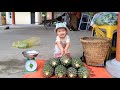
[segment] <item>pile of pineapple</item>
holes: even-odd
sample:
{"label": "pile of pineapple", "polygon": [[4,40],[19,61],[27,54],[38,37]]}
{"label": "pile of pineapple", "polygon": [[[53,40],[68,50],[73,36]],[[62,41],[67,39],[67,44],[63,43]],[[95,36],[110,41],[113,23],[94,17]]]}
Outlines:
{"label": "pile of pineapple", "polygon": [[58,78],[67,78],[65,77],[72,78],[88,78],[89,76],[89,72],[88,70],[84,65],[80,58],[70,58],[66,55],[64,55],[60,58],[52,58],[49,60],[45,62],[43,69],[43,74],[46,78],[50,78],[50,77],[54,76]]}

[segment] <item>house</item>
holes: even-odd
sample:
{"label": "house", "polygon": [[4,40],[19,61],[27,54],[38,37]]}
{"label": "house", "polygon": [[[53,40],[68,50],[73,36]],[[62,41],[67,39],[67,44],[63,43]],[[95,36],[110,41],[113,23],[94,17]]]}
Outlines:
{"label": "house", "polygon": [[37,21],[37,23],[40,22],[41,16],[40,15],[40,11],[39,13],[37,12],[6,12],[6,24],[35,24]]}
{"label": "house", "polygon": [[[6,20],[6,24],[9,24],[7,25],[12,24],[38,24],[42,23],[42,22],[44,18],[43,16],[42,17],[42,12],[6,12],[6,16],[5,14]],[[48,19],[52,19],[57,17],[61,15],[63,12],[46,12],[46,17],[45,18]]]}

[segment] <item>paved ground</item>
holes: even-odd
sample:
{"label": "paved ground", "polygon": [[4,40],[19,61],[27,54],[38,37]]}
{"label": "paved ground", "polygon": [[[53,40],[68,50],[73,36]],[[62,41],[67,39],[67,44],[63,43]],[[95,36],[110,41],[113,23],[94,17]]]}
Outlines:
{"label": "paved ground", "polygon": [[[40,37],[41,41],[40,45],[33,47],[28,49],[30,50],[38,50],[40,52],[37,58],[37,59],[41,59],[50,60],[48,59],[53,57],[53,55],[54,43],[56,35],[53,31],[54,28],[53,27],[49,28],[46,30],[45,29],[43,26],[33,25],[17,25],[15,26],[10,26],[10,29],[6,30],[3,30],[3,27],[0,27],[0,78],[22,78],[24,73],[24,59],[25,59],[22,54],[22,51],[27,50],[29,50],[27,49],[20,49],[12,47],[12,43],[15,41],[19,40],[23,40],[28,38],[36,36],[34,37]],[[80,37],[86,36],[90,36],[91,34],[91,32],[89,31],[70,31],[69,33],[71,40],[71,47],[70,49],[73,57],[78,57],[82,56],[82,52],[83,52],[81,43],[80,42]]]}

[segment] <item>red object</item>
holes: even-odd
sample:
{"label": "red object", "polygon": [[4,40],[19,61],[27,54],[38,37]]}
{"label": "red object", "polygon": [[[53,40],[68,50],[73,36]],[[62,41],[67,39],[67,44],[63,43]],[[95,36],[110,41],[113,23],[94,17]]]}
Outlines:
{"label": "red object", "polygon": [[[90,73],[90,77],[88,78],[112,78],[109,74],[104,67],[97,67],[89,66],[85,65],[88,69]],[[43,66],[45,62],[45,60],[36,60],[36,61],[38,65],[37,71],[35,72],[29,73],[24,75],[23,77],[26,78],[45,78],[42,73]],[[52,77],[50,78],[57,78],[54,76]]]}
{"label": "red object", "polygon": [[12,12],[12,24],[15,24],[15,12]]}

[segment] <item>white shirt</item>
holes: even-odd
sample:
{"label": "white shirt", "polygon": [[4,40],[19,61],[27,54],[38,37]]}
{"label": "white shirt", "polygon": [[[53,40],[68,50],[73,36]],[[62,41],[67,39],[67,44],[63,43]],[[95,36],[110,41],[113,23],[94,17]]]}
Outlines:
{"label": "white shirt", "polygon": [[56,41],[55,42],[59,41],[63,43],[63,44],[67,44],[65,43],[70,42],[70,38],[67,34],[66,37],[62,39],[58,36],[56,37]]}
{"label": "white shirt", "polygon": [[[59,41],[60,41],[64,49],[65,47],[67,42],[70,42],[70,38],[67,34],[66,37],[62,39],[58,36],[57,35],[55,43]],[[60,50],[58,46],[56,45],[58,44],[55,45],[54,54],[60,53]],[[68,52],[70,52],[69,49]]]}

